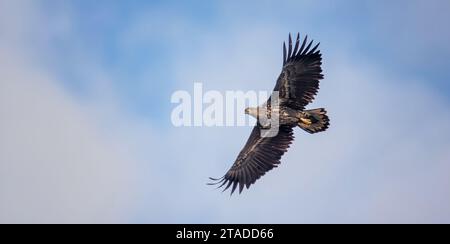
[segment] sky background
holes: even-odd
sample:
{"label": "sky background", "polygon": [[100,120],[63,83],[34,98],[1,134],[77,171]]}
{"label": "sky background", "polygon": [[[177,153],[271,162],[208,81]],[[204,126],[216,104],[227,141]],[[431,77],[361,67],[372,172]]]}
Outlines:
{"label": "sky background", "polygon": [[[450,223],[450,27],[450,2],[445,0],[355,1],[179,1],[74,1],[0,0],[0,223],[418,223]],[[289,32],[307,34],[322,45],[324,76],[317,98],[308,108],[327,107],[332,125],[325,133],[310,135],[297,128],[295,141],[277,169],[270,172],[243,194],[231,196],[206,185],[209,176],[222,176],[231,165],[248,137],[252,127],[172,127],[170,114],[175,105],[170,103],[170,95],[177,90],[192,91],[194,82],[202,82],[204,90],[271,90],[281,69],[282,59],[282,44]]]}

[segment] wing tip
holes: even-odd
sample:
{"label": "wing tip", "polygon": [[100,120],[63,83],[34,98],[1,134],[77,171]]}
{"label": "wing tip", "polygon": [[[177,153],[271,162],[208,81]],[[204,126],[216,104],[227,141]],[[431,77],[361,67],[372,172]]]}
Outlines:
{"label": "wing tip", "polygon": [[298,60],[301,56],[313,54],[320,54],[320,50],[318,50],[318,48],[320,44],[320,42],[319,42],[311,49],[310,49],[312,45],[315,41],[311,39],[308,44],[308,35],[306,35],[301,43],[301,47],[299,49],[300,43],[300,34],[298,31],[296,39],[294,48],[293,45],[292,40],[292,36],[290,32],[289,33],[288,39],[288,43],[286,46],[286,41],[283,42],[283,66],[287,63],[288,63],[292,60]]}
{"label": "wing tip", "polygon": [[[208,177],[209,181],[210,180],[215,182],[209,182],[205,184],[214,186],[220,184],[219,186],[214,189],[218,189],[224,187],[222,191],[223,193],[231,187],[230,196],[231,196],[236,192],[240,193],[239,194],[239,195],[243,192],[244,188],[250,189],[249,188],[252,183],[246,184],[248,183],[240,182],[239,180],[235,180],[228,178],[225,176],[219,178]],[[239,189],[240,190],[236,191],[238,187],[239,185]]]}

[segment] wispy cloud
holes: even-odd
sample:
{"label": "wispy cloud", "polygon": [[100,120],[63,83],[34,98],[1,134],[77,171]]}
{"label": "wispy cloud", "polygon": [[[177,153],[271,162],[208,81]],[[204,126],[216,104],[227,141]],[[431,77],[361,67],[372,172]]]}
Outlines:
{"label": "wispy cloud", "polygon": [[[34,8],[28,4],[22,5],[11,1],[11,5],[1,11],[13,16],[23,16],[16,22],[13,17],[8,19],[6,27],[2,25],[2,41],[0,45],[0,118],[0,169],[0,223],[64,223],[126,222],[132,213],[136,195],[137,184],[135,176],[138,171],[136,165],[116,141],[110,141],[87,108],[61,87],[62,83],[54,75],[41,69],[39,65],[33,62],[23,43],[15,40],[30,37],[26,17],[17,13],[25,11],[35,15]],[[16,4],[21,7],[15,9]]]}

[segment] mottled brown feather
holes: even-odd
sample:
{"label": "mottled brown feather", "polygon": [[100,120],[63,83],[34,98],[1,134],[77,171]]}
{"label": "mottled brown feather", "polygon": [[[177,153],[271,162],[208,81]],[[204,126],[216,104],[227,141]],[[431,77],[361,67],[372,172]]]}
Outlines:
{"label": "mottled brown feather", "polygon": [[239,193],[241,193],[245,185],[248,189],[251,184],[255,183],[260,177],[278,165],[282,156],[287,151],[294,138],[292,126],[281,126],[277,135],[273,137],[261,137],[261,128],[256,124],[246,144],[239,154],[235,162],[226,174],[220,179],[211,179],[217,181],[214,183],[210,183],[211,185],[216,184],[221,184],[219,187],[226,185],[224,191],[232,186],[231,194],[239,187]]}
{"label": "mottled brown feather", "polygon": [[[323,79],[322,68],[321,70],[322,59],[320,50],[318,50],[319,44],[315,45],[310,51],[313,41],[311,41],[307,45],[307,35],[302,43],[300,50],[297,51],[297,44],[292,53],[290,48],[288,54],[285,47],[283,51],[283,67],[281,73],[278,78],[274,90],[279,92],[279,98],[280,106],[287,106],[293,109],[300,110],[304,110],[306,105],[312,101],[317,93],[319,88],[319,80]],[[299,40],[299,35],[297,35],[296,44]],[[270,104],[270,97],[267,103]]]}

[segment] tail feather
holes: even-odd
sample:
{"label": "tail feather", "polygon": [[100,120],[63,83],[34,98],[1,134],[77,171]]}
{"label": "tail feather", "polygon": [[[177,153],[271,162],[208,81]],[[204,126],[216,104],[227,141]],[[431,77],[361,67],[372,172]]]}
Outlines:
{"label": "tail feather", "polygon": [[327,111],[323,108],[317,108],[319,109],[306,110],[300,113],[299,117],[300,119],[299,124],[298,122],[299,127],[308,132],[312,134],[315,133],[325,131],[329,126],[329,117],[326,115]]}

